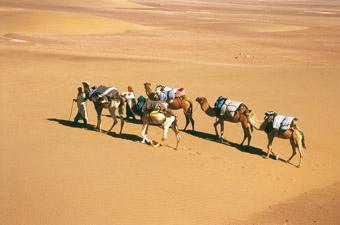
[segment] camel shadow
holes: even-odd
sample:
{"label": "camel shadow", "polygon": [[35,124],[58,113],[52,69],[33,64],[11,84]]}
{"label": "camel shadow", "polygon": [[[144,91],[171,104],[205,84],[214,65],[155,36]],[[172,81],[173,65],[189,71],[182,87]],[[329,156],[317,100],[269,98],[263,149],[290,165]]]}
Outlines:
{"label": "camel shadow", "polygon": [[[90,124],[85,125],[81,123],[77,123],[72,121],[62,119],[52,118],[48,118],[47,120],[54,122],[56,122],[60,124],[68,127],[85,129],[88,130],[98,132],[94,125],[90,125]],[[120,134],[116,134],[115,132],[111,132],[107,133],[108,132],[104,133],[115,138],[119,138],[121,139],[133,141],[134,142],[143,140],[142,139],[142,138],[136,135],[132,134],[124,134],[126,133]]]}
{"label": "camel shadow", "polygon": [[[221,142],[217,139],[215,134],[212,134],[199,131],[194,131],[189,130],[185,131],[181,131],[186,133],[202,139],[203,139],[218,143],[231,147],[245,153],[256,155],[257,155],[264,158],[266,156],[266,152],[259,148],[252,146],[241,146],[241,145],[224,139],[224,141],[223,143]],[[275,157],[271,156],[270,157],[271,159],[276,160]],[[282,161],[284,160],[278,159]]]}
{"label": "camel shadow", "polygon": [[118,134],[115,132],[110,132],[106,134],[109,135],[113,137],[125,140],[129,140],[131,141],[138,142],[142,141],[142,138],[136,135],[132,134],[125,134],[127,133]]}
{"label": "camel shadow", "polygon": [[82,123],[78,123],[73,121],[61,119],[53,118],[48,118],[47,120],[54,122],[56,122],[62,125],[74,128],[80,128],[92,131],[96,131],[95,126],[89,124],[85,125]]}
{"label": "camel shadow", "polygon": [[[141,119],[135,118],[137,119],[128,118],[124,118],[124,122],[135,124],[143,124],[143,121]],[[106,114],[102,116],[109,117],[111,118],[111,115],[106,115]],[[120,116],[117,116],[117,118],[120,118]]]}

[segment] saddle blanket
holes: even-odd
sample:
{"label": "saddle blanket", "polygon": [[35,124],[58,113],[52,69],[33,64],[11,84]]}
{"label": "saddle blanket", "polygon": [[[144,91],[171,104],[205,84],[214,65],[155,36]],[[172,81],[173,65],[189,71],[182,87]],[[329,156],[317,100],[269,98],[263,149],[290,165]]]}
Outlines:
{"label": "saddle blanket", "polygon": [[232,117],[233,117],[236,111],[240,106],[240,105],[244,103],[240,102],[232,101],[228,99],[226,99],[221,109],[220,115],[226,115]]}
{"label": "saddle blanket", "polygon": [[95,89],[91,92],[89,97],[90,97],[95,94],[97,94],[101,96],[106,96],[111,97],[119,91],[114,87],[109,87],[101,85],[99,87]]}
{"label": "saddle blanket", "polygon": [[277,130],[287,130],[289,129],[292,122],[295,118],[295,117],[286,116],[280,115],[276,115],[278,116],[275,116],[273,123],[273,128]]}

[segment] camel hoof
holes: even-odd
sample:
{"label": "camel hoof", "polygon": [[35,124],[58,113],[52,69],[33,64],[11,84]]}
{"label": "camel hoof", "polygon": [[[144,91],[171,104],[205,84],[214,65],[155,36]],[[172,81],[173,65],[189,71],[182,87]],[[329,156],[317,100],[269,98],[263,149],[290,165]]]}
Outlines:
{"label": "camel hoof", "polygon": [[298,165],[297,164],[296,168],[300,168],[302,166]]}
{"label": "camel hoof", "polygon": [[265,156],[262,158],[266,159],[269,159],[269,155]]}
{"label": "camel hoof", "polygon": [[275,159],[276,157],[276,160],[279,160],[279,155],[276,155]]}

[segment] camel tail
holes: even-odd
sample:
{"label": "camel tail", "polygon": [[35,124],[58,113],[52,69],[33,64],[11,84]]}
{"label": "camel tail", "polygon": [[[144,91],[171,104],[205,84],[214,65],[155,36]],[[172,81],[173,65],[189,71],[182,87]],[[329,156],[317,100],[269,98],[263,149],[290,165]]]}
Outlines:
{"label": "camel tail", "polygon": [[302,145],[304,149],[306,149],[305,140],[305,136],[303,132],[301,132],[302,138]]}
{"label": "camel tail", "polygon": [[190,112],[190,116],[192,119],[193,113],[193,104],[192,100],[188,98],[188,101],[190,105],[190,110],[189,108]]}

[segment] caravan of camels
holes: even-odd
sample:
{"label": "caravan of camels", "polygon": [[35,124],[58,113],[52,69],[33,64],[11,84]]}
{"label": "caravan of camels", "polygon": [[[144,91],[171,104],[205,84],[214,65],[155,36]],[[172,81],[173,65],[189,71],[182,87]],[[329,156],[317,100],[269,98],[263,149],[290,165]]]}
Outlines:
{"label": "caravan of camels", "polygon": [[[177,123],[177,117],[174,111],[182,109],[185,116],[186,122],[183,132],[191,122],[192,132],[195,132],[195,122],[193,118],[193,101],[187,97],[184,88],[173,88],[162,85],[158,85],[153,90],[150,83],[145,83],[144,86],[146,97],[140,96],[136,99],[133,89],[129,86],[129,91],[120,93],[116,88],[101,85],[97,87],[91,85],[84,80],[83,87],[76,100],[78,107],[78,113],[75,119],[76,123],[80,117],[87,123],[87,116],[85,103],[87,99],[93,102],[97,115],[97,124],[96,129],[101,132],[101,119],[103,108],[108,109],[113,120],[113,124],[108,131],[109,134],[118,122],[116,113],[118,112],[121,124],[119,133],[122,134],[124,125],[124,114],[131,114],[134,119],[136,115],[141,118],[142,124],[141,134],[142,138],[141,142],[156,147],[163,146],[168,134],[169,129],[173,130],[176,136],[177,143],[175,149],[177,150],[181,138],[179,129]],[[217,140],[224,143],[224,121],[235,123],[240,123],[243,129],[244,137],[240,145],[243,146],[247,139],[247,147],[250,146],[253,130],[263,130],[266,134],[268,139],[267,152],[265,158],[269,158],[271,154],[277,161],[280,157],[272,151],[272,145],[274,137],[285,139],[289,139],[292,149],[292,155],[286,162],[290,162],[296,154],[298,149],[300,157],[297,167],[301,166],[303,155],[303,148],[306,148],[304,134],[297,124],[297,118],[280,115],[272,111],[267,111],[264,117],[264,121],[260,121],[256,118],[255,114],[247,105],[242,102],[233,101],[220,95],[212,107],[208,102],[207,98],[203,97],[197,97],[196,100],[203,112],[210,117],[216,117],[214,125]],[[163,136],[159,142],[150,140],[147,136],[148,129],[150,124],[162,126],[163,132]],[[220,132],[216,129],[220,125]]]}

